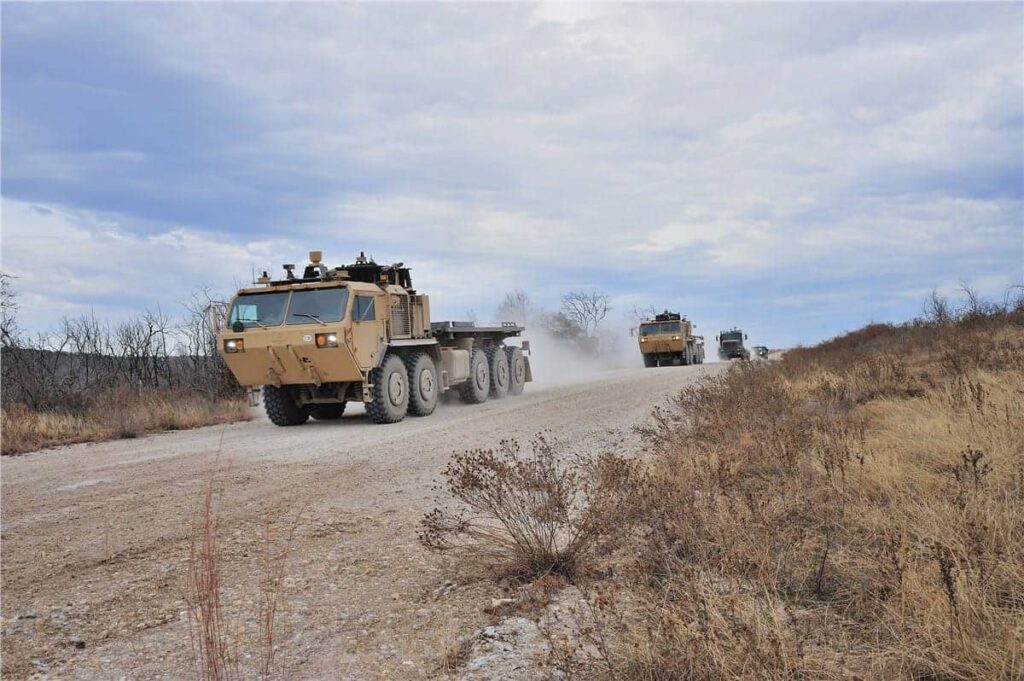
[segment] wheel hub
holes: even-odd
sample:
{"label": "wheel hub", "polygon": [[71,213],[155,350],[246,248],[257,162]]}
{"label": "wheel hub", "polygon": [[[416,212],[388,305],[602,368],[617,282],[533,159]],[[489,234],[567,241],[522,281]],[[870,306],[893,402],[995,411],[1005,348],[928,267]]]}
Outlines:
{"label": "wheel hub", "polygon": [[405,380],[402,373],[396,372],[391,374],[388,380],[388,395],[390,400],[393,405],[397,406],[401,404],[404,396],[405,388],[404,384]]}
{"label": "wheel hub", "polygon": [[423,370],[419,376],[419,393],[425,398],[432,396],[435,387],[432,372],[428,370]]}
{"label": "wheel hub", "polygon": [[485,363],[482,362],[477,365],[476,374],[476,381],[478,386],[482,388],[486,385],[487,377],[487,367]]}

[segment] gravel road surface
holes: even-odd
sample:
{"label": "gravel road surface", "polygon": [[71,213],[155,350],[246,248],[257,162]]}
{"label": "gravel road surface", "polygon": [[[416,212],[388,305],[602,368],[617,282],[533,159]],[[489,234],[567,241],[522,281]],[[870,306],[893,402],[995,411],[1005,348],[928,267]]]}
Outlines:
{"label": "gravel road surface", "polygon": [[502,592],[495,582],[450,558],[427,554],[416,541],[418,521],[434,504],[434,484],[453,451],[489,446],[506,437],[525,441],[541,430],[581,451],[634,451],[640,446],[631,428],[698,374],[720,370],[724,365],[617,371],[568,384],[529,384],[525,394],[479,405],[445,404],[432,416],[388,426],[371,425],[357,405],[340,422],[312,422],[295,428],[275,428],[260,413],[250,422],[106,443],[71,446],[2,459],[2,484],[2,672],[4,678],[186,678],[194,674],[183,594],[194,510],[208,479],[216,480],[224,563],[222,586],[226,618],[244,670],[256,665],[255,621],[262,539],[268,526],[275,542],[290,534],[290,551],[278,618],[276,677],[315,679],[427,678],[437,675],[442,655],[459,637],[492,623],[483,609]]}

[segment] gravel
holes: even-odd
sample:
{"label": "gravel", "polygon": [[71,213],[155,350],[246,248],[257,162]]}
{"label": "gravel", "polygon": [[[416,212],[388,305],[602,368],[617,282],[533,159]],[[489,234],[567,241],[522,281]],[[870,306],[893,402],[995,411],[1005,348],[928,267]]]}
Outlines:
{"label": "gravel", "polygon": [[[490,446],[504,438],[528,439],[542,429],[583,451],[632,450],[639,446],[631,427],[649,416],[650,410],[702,372],[719,370],[723,365],[611,372],[572,383],[527,386],[526,394],[478,405],[442,404],[432,416],[385,426],[371,424],[357,407],[340,420],[279,429],[262,417],[249,422],[105,443],[77,445],[2,459],[2,675],[10,680],[44,674],[68,678],[178,678],[191,674],[192,659],[183,594],[191,521],[201,491],[211,476],[218,490],[223,561],[223,604],[244,671],[251,671],[258,658],[254,629],[263,528],[269,523],[275,537],[292,536],[278,619],[276,670],[282,678],[425,678],[437,675],[442,656],[463,638],[493,625],[484,608],[504,595],[494,581],[451,558],[426,553],[416,541],[418,521],[434,504],[433,484],[453,451]],[[523,663],[507,650],[533,646],[536,633],[522,623],[499,623],[488,639],[493,649],[474,650],[474,661],[492,655],[493,665]],[[471,671],[487,679],[491,664],[480,660]]]}

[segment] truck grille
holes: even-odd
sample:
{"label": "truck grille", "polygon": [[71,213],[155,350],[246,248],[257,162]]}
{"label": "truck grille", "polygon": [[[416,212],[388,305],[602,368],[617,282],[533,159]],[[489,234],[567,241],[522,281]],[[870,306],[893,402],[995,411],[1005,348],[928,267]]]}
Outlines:
{"label": "truck grille", "polygon": [[392,298],[391,315],[391,335],[394,337],[409,336],[411,332],[410,304],[407,296],[396,296]]}

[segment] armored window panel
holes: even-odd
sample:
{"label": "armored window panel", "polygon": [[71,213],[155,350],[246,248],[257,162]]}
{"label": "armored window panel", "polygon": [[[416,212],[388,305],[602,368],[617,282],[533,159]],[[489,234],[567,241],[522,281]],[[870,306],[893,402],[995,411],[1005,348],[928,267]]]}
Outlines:
{"label": "armored window panel", "polygon": [[373,296],[356,296],[353,309],[353,318],[355,322],[375,321],[375,308]]}

